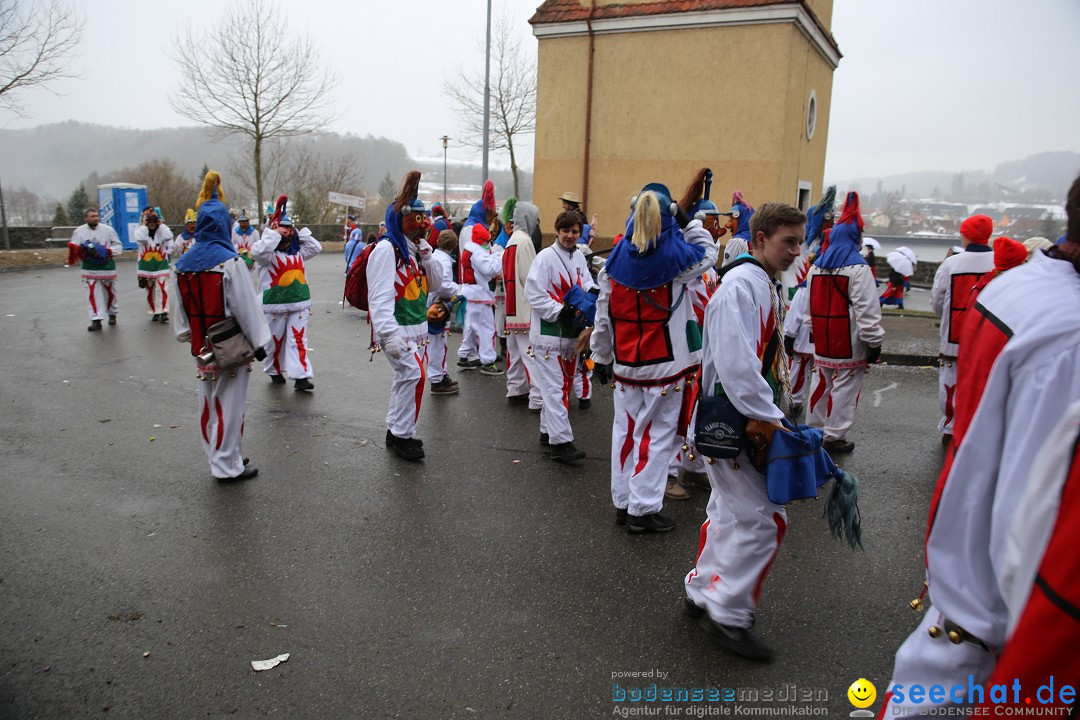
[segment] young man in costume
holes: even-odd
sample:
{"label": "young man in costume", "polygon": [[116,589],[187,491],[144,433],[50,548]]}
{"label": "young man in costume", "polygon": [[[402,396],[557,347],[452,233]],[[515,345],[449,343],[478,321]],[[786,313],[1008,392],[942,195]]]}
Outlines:
{"label": "young man in costume", "polygon": [[191,249],[195,242],[196,223],[197,217],[194,209],[188,209],[185,214],[185,228],[176,238],[174,242],[174,252],[173,257],[178,258]]}
{"label": "young man in costume", "polygon": [[487,375],[501,375],[503,371],[496,364],[495,307],[496,303],[495,294],[496,280],[502,270],[501,255],[492,249],[489,233],[485,225],[477,223],[470,227],[470,239],[463,244],[460,260],[460,277],[467,303],[463,336],[458,352],[458,366],[464,369],[479,368],[480,372]]}
{"label": "young man in costume", "polygon": [[241,331],[256,350],[255,359],[266,357],[263,346],[270,341],[270,331],[252,286],[249,272],[235,250],[230,237],[231,222],[217,172],[208,172],[199,198],[197,229],[200,240],[175,266],[174,327],[178,341],[190,344],[192,356],[196,358],[199,386],[200,439],[209,462],[211,474],[220,481],[242,480],[257,476],[258,470],[244,459],[241,446],[244,429],[244,408],[251,369],[250,364],[223,372],[212,364],[204,366],[198,359],[207,350],[206,333],[209,327],[230,317],[235,318]]}
{"label": "young man in costume", "polygon": [[155,210],[148,208],[144,211],[143,221],[135,232],[138,254],[137,276],[141,287],[147,290],[148,314],[152,314],[152,321],[168,322],[168,284],[170,272],[170,256],[173,251],[173,236],[171,230],[161,222]]}
{"label": "young man in costume", "polygon": [[[428,372],[431,384],[429,392],[433,395],[443,395],[458,394],[460,385],[448,375],[447,367],[448,351],[449,319],[453,306],[452,300],[460,295],[462,288],[451,280],[453,276],[453,259],[451,254],[457,246],[457,236],[447,223],[446,228],[437,234],[436,245],[432,253],[433,261],[438,264],[443,281],[439,290],[428,292],[428,316],[429,344],[427,348]],[[433,321],[431,307],[438,303],[442,303],[441,314],[445,313],[446,318],[439,321]]]}
{"label": "young man in costume", "polygon": [[505,320],[502,330],[507,342],[506,368],[507,400],[510,404],[528,404],[531,409],[541,409],[542,397],[535,379],[534,359],[530,354],[529,336],[532,319],[532,310],[525,293],[526,282],[533,262],[536,256],[532,237],[539,232],[539,208],[535,205],[525,201],[516,203],[512,220],[513,231],[502,255],[502,279],[506,293]]}
{"label": "young man in costume", "polygon": [[123,247],[116,233],[111,226],[100,224],[98,209],[89,208],[84,211],[84,224],[76,228],[68,244],[69,254],[67,264],[81,263],[81,277],[87,288],[87,307],[91,322],[87,331],[100,331],[105,314],[109,316],[109,325],[117,325],[118,299],[115,286],[116,270],[115,257],[122,253]]}
{"label": "young man in costume", "polygon": [[[1075,519],[1069,528],[1054,527],[1053,506],[1074,508],[1075,488],[1061,490],[1076,434],[1076,424],[1057,435],[1054,430],[1080,398],[1080,177],[1069,189],[1066,206],[1068,218],[1066,242],[999,276],[984,289],[966,314],[959,346],[953,437],[931,503],[926,546],[926,576],[930,605],[922,621],[898,650],[883,714],[918,707],[898,694],[915,683],[984,686],[998,661],[1006,671],[1019,666],[1011,664],[1052,648],[1069,647],[1055,658],[1054,675],[1069,677],[1075,654],[1076,583],[1068,565],[1048,566],[1046,560],[1075,558]],[[1072,621],[1045,634],[1026,632],[1023,622],[1029,609],[1032,614],[1072,615]],[[1075,641],[1070,646],[1057,645],[1067,634]]]}
{"label": "young man in costume", "polygon": [[633,533],[670,531],[675,521],[661,514],[670,463],[683,439],[678,434],[686,396],[699,368],[700,333],[692,302],[687,299],[691,284],[715,265],[719,249],[699,220],[693,220],[672,201],[669,190],[659,183],[649,183],[638,196],[622,242],[614,248],[600,276],[595,327],[589,342],[602,380],[607,381],[609,373],[616,383],[611,449],[611,490],[617,523]]}
{"label": "young man in costume", "polygon": [[[494,293],[477,288],[479,299],[475,302],[471,299],[474,289],[468,286],[477,285],[471,253],[467,254],[469,245],[473,240],[474,228],[479,225],[487,236],[486,242],[490,243],[490,233],[486,230],[496,218],[496,206],[493,182],[489,180],[484,183],[481,198],[473,204],[459,234],[458,255],[458,282],[469,289],[463,326],[463,335],[459,351],[458,367],[466,370],[478,368],[482,365],[494,365]],[[481,268],[481,274],[486,276],[485,283],[499,273],[493,270],[494,257],[489,244],[486,249],[481,249],[478,258]],[[489,362],[480,359],[481,346],[488,344],[488,333],[490,329],[491,351],[483,351]]]}
{"label": "young man in costume", "polygon": [[733,194],[732,205],[729,215],[729,221],[728,228],[731,232],[731,236],[724,248],[722,267],[731,263],[740,255],[750,252],[751,241],[750,222],[755,210],[745,202],[741,190],[737,190]]}
{"label": "young man in costume", "polygon": [[306,262],[322,251],[322,246],[307,227],[297,232],[286,212],[287,196],[278,198],[276,211],[261,236],[252,247],[251,254],[256,263],[263,310],[270,326],[272,343],[266,347],[267,355],[264,370],[274,384],[285,384],[284,373],[294,380],[294,388],[298,391],[313,391],[313,367],[307,350],[308,340],[307,330],[310,317],[311,296],[306,277]]}
{"label": "young man in costume", "polygon": [[807,303],[803,321],[809,323],[814,347],[814,369],[806,424],[824,430],[823,448],[828,452],[846,453],[854,450],[854,443],[845,438],[854,420],[862,384],[869,365],[878,362],[884,337],[876,285],[867,263],[860,253],[863,222],[857,193],[849,192],[839,221],[831,230],[828,247],[815,259],[806,280]]}
{"label": "young man in costume", "polygon": [[543,405],[540,415],[541,445],[550,446],[552,459],[573,464],[584,458],[586,454],[574,445],[568,413],[569,399],[578,362],[577,338],[592,322],[589,312],[595,310],[594,302],[584,295],[599,292],[578,246],[581,227],[580,214],[574,211],[563,211],[555,220],[556,243],[539,252],[529,271],[525,286],[525,295],[532,309],[530,337],[535,370],[533,380],[540,389]]}
{"label": "young man in costume", "polygon": [[953,432],[954,400],[957,378],[957,354],[965,314],[968,309],[971,291],[982,277],[993,270],[994,260],[989,241],[993,231],[993,220],[985,215],[975,215],[965,220],[960,227],[963,251],[944,260],[936,272],[931,292],[931,308],[940,317],[939,398],[943,416],[937,427],[946,443]]}
{"label": "young man in costume", "polygon": [[[754,255],[721,272],[720,283],[709,302],[705,319],[701,373],[702,396],[726,395],[736,410],[770,439],[784,415],[781,406],[789,389],[781,333],[785,312],[779,273],[792,265],[805,237],[805,215],[796,208],[778,203],[763,204],[750,223]],[[721,645],[752,660],[767,661],[773,653],[751,630],[760,592],[787,528],[785,507],[769,501],[764,476],[752,465],[744,449],[735,459],[719,459],[706,466],[712,489],[705,522],[702,527],[696,565],[685,577],[686,607],[691,616],[701,617]]]}
{"label": "young man in costume", "polygon": [[367,272],[369,312],[372,329],[372,348],[382,350],[394,372],[387,418],[386,445],[405,460],[415,461],[425,457],[422,441],[415,437],[425,382],[428,342],[427,293],[438,293],[442,286],[442,273],[425,238],[430,227],[426,208],[417,196],[421,174],[412,170],[406,176],[397,197],[386,209],[385,220],[387,231],[377,242],[368,259]]}
{"label": "young man in costume", "polygon": [[236,226],[233,230],[232,235],[232,241],[237,252],[248,268],[250,269],[254,267],[254,260],[251,255],[251,249],[257,238],[257,234],[248,217],[245,210],[241,210]]}

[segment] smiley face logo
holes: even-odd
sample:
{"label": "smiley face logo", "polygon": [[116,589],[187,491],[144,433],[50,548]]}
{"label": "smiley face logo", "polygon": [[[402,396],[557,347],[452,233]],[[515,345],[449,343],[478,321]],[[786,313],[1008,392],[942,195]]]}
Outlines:
{"label": "smiley face logo", "polygon": [[876,698],[876,689],[874,685],[864,678],[860,678],[849,687],[847,693],[849,700],[853,706],[860,709],[864,709],[872,705]]}

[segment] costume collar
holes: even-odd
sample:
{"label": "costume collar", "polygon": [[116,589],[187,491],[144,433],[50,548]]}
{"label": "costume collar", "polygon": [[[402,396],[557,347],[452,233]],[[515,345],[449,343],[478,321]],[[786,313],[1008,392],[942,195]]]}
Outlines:
{"label": "costume collar", "polygon": [[966,252],[973,252],[977,253],[984,252],[991,252],[992,248],[988,245],[973,243],[969,243],[967,247],[963,250]]}

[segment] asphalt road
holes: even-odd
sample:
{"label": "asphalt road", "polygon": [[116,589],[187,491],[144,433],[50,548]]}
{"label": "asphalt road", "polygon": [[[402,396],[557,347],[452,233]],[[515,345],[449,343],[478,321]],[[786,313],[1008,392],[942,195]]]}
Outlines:
{"label": "asphalt road", "polygon": [[[553,464],[538,446],[538,416],[505,404],[503,379],[453,371],[462,384],[461,396],[425,398],[420,430],[429,457],[422,465],[399,461],[382,446],[390,370],[382,356],[369,363],[367,323],[357,311],[340,308],[342,256],[329,254],[309,264],[315,302],[310,331],[316,390],[307,396],[253,374],[247,405],[245,452],[262,471],[256,480],[226,487],[212,481],[198,441],[193,360],[168,327],[149,322],[132,264],[123,264],[120,325],[90,335],[77,268],[0,274],[2,351],[0,523],[0,717],[145,717],[600,718],[628,705],[613,702],[613,685],[711,687],[814,693],[813,707],[837,716],[852,711],[844,693],[852,681],[865,676],[884,694],[895,650],[919,620],[907,605],[921,584],[922,537],[931,490],[943,456],[936,435],[936,374],[921,368],[875,367],[867,381],[853,434],[858,449],[842,464],[859,477],[866,552],[853,552],[829,536],[814,501],[791,506],[789,530],[764,592],[756,628],[777,650],[776,662],[762,666],[729,655],[682,613],[682,578],[693,562],[707,495],[668,506],[679,526],[667,536],[632,537],[614,526],[609,494],[610,389],[601,388],[589,411],[571,411],[578,443],[590,457],[576,469]],[[674,703],[667,717],[719,710],[721,704]],[[253,673],[249,662],[285,653],[288,661],[267,672]],[[744,700],[742,707],[773,707],[788,703]],[[612,674],[649,671],[664,675],[634,678]]]}

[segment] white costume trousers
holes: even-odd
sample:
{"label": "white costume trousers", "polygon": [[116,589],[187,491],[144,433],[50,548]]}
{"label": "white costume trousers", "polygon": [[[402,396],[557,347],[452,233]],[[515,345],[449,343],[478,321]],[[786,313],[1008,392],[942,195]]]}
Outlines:
{"label": "white costume trousers", "polygon": [[579,399],[591,399],[592,395],[593,387],[592,377],[593,371],[585,369],[580,361],[574,376],[574,394]]}
{"label": "white costume trousers", "polygon": [[724,625],[747,628],[752,625],[754,614],[766,576],[775,558],[787,527],[786,510],[768,500],[764,476],[756,471],[743,453],[734,459],[718,459],[706,466],[711,488],[706,521],[701,528],[698,554],[694,568],[685,578],[687,597],[698,606],[706,609],[713,620]]}
{"label": "white costume trousers", "polygon": [[939,399],[943,416],[938,425],[938,430],[944,434],[952,435],[953,431],[954,414],[955,410],[954,403],[957,378],[957,366],[955,360],[940,359],[939,364]]}
{"label": "white costume trousers", "polygon": [[573,433],[569,420],[568,404],[576,365],[576,357],[565,358],[552,351],[534,350],[533,365],[534,370],[533,379],[540,391],[543,405],[540,415],[540,428],[542,433],[548,434],[551,444],[560,444],[574,441]]}
{"label": "white costume trousers", "polygon": [[825,440],[844,439],[855,419],[856,409],[866,370],[865,366],[849,369],[828,368],[818,365],[814,367],[813,382],[807,415],[807,424],[812,427],[822,428]]}
{"label": "white costume trousers", "polygon": [[306,333],[310,314],[308,308],[287,313],[265,313],[272,335],[271,342],[266,348],[267,356],[264,366],[264,373],[271,375],[286,375],[293,380],[313,377],[313,370],[307,347],[308,338]]}
{"label": "white costume trousers", "polygon": [[665,390],[660,387],[642,387],[620,383],[614,394],[614,417],[611,448],[611,490],[613,503],[618,509],[626,508],[630,515],[641,516],[657,512],[662,508],[670,461],[682,440],[677,434],[679,417],[682,407],[682,394]]}
{"label": "white costume trousers", "polygon": [[805,405],[812,377],[814,364],[812,355],[797,353],[792,353],[789,359],[789,374],[791,385],[792,402],[798,405]]}
{"label": "white costume trousers", "polygon": [[506,337],[507,345],[506,374],[507,392],[506,397],[512,397],[529,394],[529,407],[538,408],[542,406],[541,393],[535,385],[533,376],[535,372],[533,366],[535,361],[528,351],[530,344],[528,332],[510,332]]}
{"label": "white costume trousers", "polygon": [[87,288],[88,293],[87,306],[90,320],[103,320],[107,311],[108,316],[118,314],[118,300],[114,280],[84,278],[83,281]]}
{"label": "white costume trousers", "polygon": [[468,301],[462,340],[458,353],[459,358],[479,357],[481,363],[487,365],[495,362],[496,357],[495,320],[492,305]]}
{"label": "white costume trousers", "polygon": [[236,477],[244,470],[241,445],[244,428],[244,408],[251,369],[251,365],[235,369],[235,374],[225,372],[214,380],[204,379],[199,385],[200,440],[209,461],[211,475],[220,479]]}
{"label": "white costume trousers", "polygon": [[146,278],[147,289],[148,314],[153,315],[160,314],[168,312],[168,293],[167,288],[169,279],[167,275],[162,277]]}
{"label": "white costume trousers", "polygon": [[427,347],[427,373],[432,384],[436,384],[442,381],[447,374],[448,342],[446,332],[442,333],[429,335],[430,342]]}
{"label": "white costume trousers", "polygon": [[390,391],[389,407],[386,419],[387,429],[396,436],[402,438],[411,438],[415,436],[420,409],[425,387],[426,375],[425,369],[428,362],[428,345],[419,347],[414,343],[408,342],[409,350],[403,358],[396,360],[384,353],[394,373]]}
{"label": "white costume trousers", "polygon": [[[892,679],[882,692],[898,684],[903,684],[905,692],[914,684],[922,684],[925,689],[938,684],[947,689],[954,685],[964,686],[966,695],[969,682],[968,675],[973,676],[972,686],[977,687],[983,686],[990,676],[996,662],[995,655],[974,644],[966,642],[954,644],[950,641],[944,631],[936,638],[931,638],[928,631],[931,626],[943,627],[943,615],[930,606],[918,627],[908,637],[897,652]],[[912,704],[905,695],[905,701],[896,705],[890,699],[886,701],[889,716],[901,717],[902,708],[908,708],[911,716],[918,716],[920,710],[924,711],[932,705],[924,698],[921,704]],[[989,702],[989,689],[984,687],[985,699]],[[953,704],[947,695],[944,705]]]}

